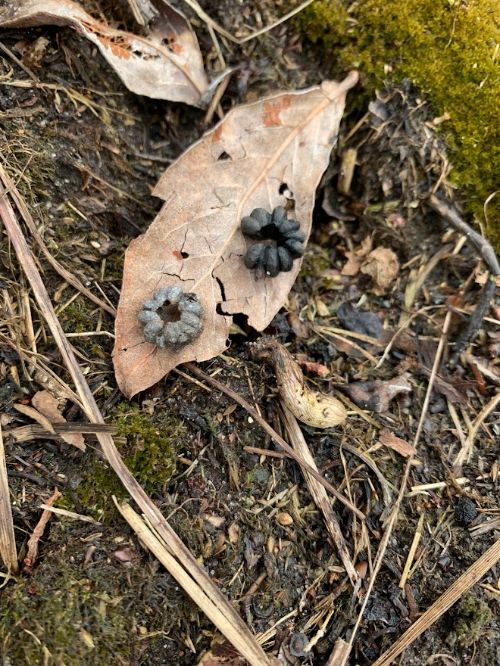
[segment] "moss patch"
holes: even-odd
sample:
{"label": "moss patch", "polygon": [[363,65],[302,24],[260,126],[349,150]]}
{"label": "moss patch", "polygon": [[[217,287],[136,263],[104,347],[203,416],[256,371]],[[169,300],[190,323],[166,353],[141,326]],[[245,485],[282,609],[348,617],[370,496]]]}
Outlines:
{"label": "moss patch", "polygon": [[121,452],[128,467],[145,490],[149,493],[161,490],[174,474],[176,465],[176,452],[175,443],[186,434],[186,427],[170,413],[159,416],[154,422],[151,416],[141,411],[138,406],[121,403],[118,407],[115,418],[118,436],[126,438],[126,443]]}
{"label": "moss patch", "polygon": [[[36,579],[20,579],[14,584],[10,583],[2,592],[2,612],[0,620],[0,641],[4,663],[19,664],[48,664],[70,666],[80,666],[84,664],[129,664],[134,654],[133,637],[136,632],[134,618],[126,609],[124,599],[131,596],[126,571],[102,561],[98,566],[83,570],[81,566],[82,551],[74,558],[65,546],[47,557],[46,562],[38,567]],[[85,547],[76,539],[80,551]],[[66,531],[61,527],[53,527],[57,531]],[[61,534],[63,542],[68,538]]]}
{"label": "moss patch", "polygon": [[460,601],[457,608],[457,616],[454,626],[454,630],[448,636],[448,644],[453,645],[456,643],[464,647],[469,647],[479,640],[485,628],[493,619],[493,614],[486,602],[472,594],[466,594]]}
{"label": "moss patch", "polygon": [[[468,209],[480,220],[484,220],[483,206],[487,198],[497,189],[496,174],[500,149],[500,125],[497,108],[500,89],[497,69],[499,32],[497,0],[408,0],[404,2],[397,0],[367,0],[347,6],[339,0],[317,0],[300,16],[301,26],[312,40],[321,46],[330,61],[326,63],[335,75],[352,68],[359,68],[369,97],[389,79],[399,83],[406,76],[418,86],[433,104],[437,115],[449,114],[450,119],[441,126],[450,147],[453,165],[452,178],[466,192]],[[490,203],[487,222],[488,232],[500,246],[500,216]]]}
{"label": "moss patch", "polygon": [[[117,431],[116,443],[122,457],[129,470],[149,495],[162,492],[176,470],[177,447],[186,434],[186,427],[170,413],[151,416],[140,409],[139,405],[122,402],[118,405],[112,418]],[[87,469],[81,482],[76,489],[76,497],[86,511],[91,513],[100,520],[104,519],[103,512],[110,512],[114,517],[115,511],[111,498],[113,494],[120,499],[125,499],[128,495],[123,485],[105,461],[97,459]]]}

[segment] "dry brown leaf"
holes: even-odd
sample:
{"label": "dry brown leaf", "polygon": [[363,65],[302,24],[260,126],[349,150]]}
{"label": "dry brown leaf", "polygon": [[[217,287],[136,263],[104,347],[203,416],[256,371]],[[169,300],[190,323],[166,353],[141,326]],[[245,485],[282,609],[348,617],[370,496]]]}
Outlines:
{"label": "dry brown leaf", "polygon": [[391,249],[383,247],[377,247],[368,254],[360,269],[362,273],[369,275],[372,279],[374,283],[373,292],[380,295],[384,293],[386,289],[396,277],[399,272],[399,263],[396,255]]}
{"label": "dry brown leaf", "polygon": [[28,405],[25,405],[21,403],[16,403],[12,406],[19,412],[38,423],[48,432],[55,434],[55,431],[49,419],[38,411],[38,410]]}
{"label": "dry brown leaf", "polygon": [[[50,392],[46,390],[36,392],[31,401],[33,406],[39,412],[52,424],[59,424],[66,423],[66,420],[59,410],[59,402]],[[60,436],[65,442],[83,451],[86,449],[82,433],[61,433]]]}
{"label": "dry brown leaf", "polygon": [[352,251],[345,251],[344,254],[347,259],[347,263],[342,267],[341,274],[345,276],[353,276],[357,275],[365,258],[371,250],[372,246],[372,239],[368,235],[361,243],[360,247]]}
{"label": "dry brown leaf", "polygon": [[[146,233],[131,243],[126,253],[123,283],[115,326],[116,338],[114,353],[115,372],[120,389],[129,397],[152,385],[180,363],[211,358],[225,350],[233,313],[243,313],[255,329],[263,330],[283,304],[300,268],[300,260],[295,260],[292,271],[256,281],[254,272],[245,268],[242,258],[248,244],[240,230],[241,219],[258,206],[271,210],[285,202],[283,185],[293,192],[296,216],[304,233],[309,235],[316,188],[335,144],[347,92],[357,82],[357,73],[353,72],[341,84],[329,81],[309,90],[282,94],[233,109],[224,120],[179,158],[162,176],[154,193],[167,201]],[[205,315],[203,332],[193,343],[179,349],[161,350],[146,342],[137,316],[144,301],[150,298],[156,289],[180,283],[187,292],[195,292],[203,306]]]}
{"label": "dry brown leaf", "polygon": [[203,66],[203,61],[195,34],[182,14],[163,1],[158,3],[158,15],[150,26],[150,34],[146,37],[114,29],[102,22],[97,21],[78,4],[69,0],[10,0],[0,11],[0,26],[5,28],[50,25],[70,26],[94,43],[131,92],[155,98],[183,102],[196,106],[202,106],[202,97],[207,91],[208,83]]}
{"label": "dry brown leaf", "polygon": [[416,449],[406,441],[398,437],[393,433],[384,427],[380,432],[379,437],[380,444],[389,447],[404,456],[409,457],[416,455]]}

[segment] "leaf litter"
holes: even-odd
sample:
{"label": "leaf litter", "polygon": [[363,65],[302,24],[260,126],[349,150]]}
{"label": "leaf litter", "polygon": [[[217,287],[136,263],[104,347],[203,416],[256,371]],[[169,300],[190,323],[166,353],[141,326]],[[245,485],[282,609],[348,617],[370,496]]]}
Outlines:
{"label": "leaf litter", "polygon": [[[254,273],[246,268],[242,260],[248,244],[240,229],[241,219],[257,208],[272,210],[287,203],[283,193],[286,188],[293,193],[293,215],[300,223],[300,230],[307,238],[310,232],[317,185],[329,162],[331,150],[335,144],[348,90],[357,82],[357,74],[353,72],[341,83],[329,81],[305,91],[281,94],[233,109],[221,122],[166,170],[153,192],[166,202],[145,234],[132,242],[126,252],[122,287],[115,326],[116,341],[113,358],[117,382],[123,393],[130,397],[154,384],[179,364],[193,360],[204,361],[225,351],[234,314],[244,314],[249,325],[259,331],[266,328],[285,301],[299,271],[301,262],[295,261],[291,270],[272,279],[256,280]],[[195,341],[183,347],[161,350],[144,340],[142,328],[137,318],[144,302],[152,298],[156,290],[181,284],[184,291],[195,293],[205,312],[203,330]]]}
{"label": "leaf litter", "polygon": [[[326,379],[311,378],[311,383],[327,392],[341,381],[395,377],[419,365],[424,345],[433,342],[424,366],[431,367],[446,296],[463,290],[459,318],[466,319],[478,292],[470,278],[481,264],[468,245],[458,247],[438,264],[414,299],[404,331],[397,325],[409,267],[424,266],[451,234],[426,207],[425,194],[433,174],[444,173],[438,196],[446,198],[446,161],[423,113],[424,107],[407,92],[392,88],[378,101],[386,110],[383,128],[370,117],[353,133],[351,116],[339,152],[357,148],[357,159],[350,188],[337,188],[337,154],[325,182],[332,195],[332,220],[316,214],[305,262],[283,312],[278,314],[268,328],[298,360],[301,351],[329,368]],[[340,637],[351,635],[357,604],[317,512],[311,510],[311,497],[295,470],[269,442],[239,409],[215,390],[207,396],[207,381],[194,386],[183,368],[132,403],[161,430],[165,414],[179,414],[188,429],[178,451],[188,473],[173,480],[155,496],[200,563],[227,592],[269,652],[291,663],[295,636],[308,637],[313,663],[333,663],[332,645],[347,645]],[[134,538],[128,537],[139,559],[131,572],[112,562],[112,554],[123,540],[123,524],[103,515],[103,527],[85,532],[57,516],[40,544],[41,555],[30,581],[9,581],[2,592],[7,612],[0,630],[10,654],[17,644],[28,650],[25,629],[39,640],[28,643],[33,663],[58,650],[57,631],[66,631],[77,659],[85,660],[108,644],[128,662],[138,645],[145,664],[176,663],[191,666],[209,646],[214,631]],[[433,397],[422,431],[418,465],[411,468],[409,484],[427,489],[406,497],[354,643],[357,662],[371,664],[399,633],[489,546],[495,530],[495,485],[499,478],[493,443],[499,431],[494,406],[481,412],[497,386],[484,374],[480,394],[472,383],[459,388],[468,401],[456,406],[453,423],[441,396]],[[374,418],[361,410],[330,432],[301,427],[320,470],[367,513],[366,526],[333,507],[358,569],[366,572],[359,599],[372,584],[372,559],[381,539],[380,495],[368,463],[357,456],[367,449],[391,485],[400,483],[401,457],[393,446],[412,441],[428,374],[412,377],[413,395],[393,399],[387,411]],[[42,437],[18,447],[7,429],[4,433],[11,496],[18,500],[15,517],[31,531],[37,521],[40,489],[26,476],[19,478],[19,463],[39,462],[72,485],[61,489],[68,504],[83,469],[99,499],[84,499],[85,508],[106,508],[109,496],[100,490],[100,460],[94,461],[90,445],[85,458],[50,454]],[[58,233],[68,212],[66,201],[81,206],[80,181],[64,182],[69,170],[53,164],[61,184],[45,177],[51,196],[34,180],[34,199],[52,207],[53,219],[39,218],[63,264],[104,291],[114,306],[122,273],[102,269],[101,259],[87,248],[84,268],[78,262],[85,252],[83,242],[72,255]],[[2,328],[0,374],[7,388],[2,393],[2,425],[25,419],[8,405],[19,381],[24,399],[42,384],[25,356],[13,358],[7,337],[30,349],[25,332],[15,329],[19,275],[14,262],[2,252],[5,303],[11,316]],[[241,335],[254,339],[243,324],[230,349],[205,368],[255,404],[270,422],[276,415],[273,370],[247,361]],[[364,322],[354,339],[374,357],[355,356],[316,337],[317,322],[339,327],[336,307],[347,300],[361,310],[375,313],[384,326],[380,348],[362,339]],[[368,236],[374,247],[392,247],[401,263],[400,274],[381,297],[373,293],[371,277],[359,271],[352,279],[338,279],[344,261],[342,247],[355,248]],[[458,661],[464,658],[494,662],[489,624],[471,651],[458,650],[447,643],[452,614],[426,631],[404,656],[408,663],[419,663],[445,652]],[[95,349],[86,337],[70,339],[89,372],[87,377],[109,423],[114,421],[114,401],[119,399],[110,371],[108,337]],[[37,119],[22,124],[7,118],[9,167],[33,180],[35,169],[16,148],[17,138],[25,132],[32,145],[44,144],[45,135]],[[68,608],[79,608],[78,586],[65,587],[65,579],[80,581],[86,599],[88,639],[82,658],[81,617],[59,614],[53,631],[44,590],[53,589],[69,598]],[[472,348],[475,358],[498,369],[497,309],[493,308]],[[474,495],[481,531],[470,532],[456,523],[452,507],[462,493]],[[250,77],[247,95],[228,88],[231,104],[244,101],[276,84],[274,67]],[[419,515],[425,517],[423,537],[404,591],[397,584]],[[173,137],[164,126],[160,138],[183,149],[193,138],[171,105],[164,105],[173,119]],[[468,477],[455,479],[454,457],[469,429],[478,435],[459,471]],[[37,350],[57,375],[61,375],[51,338],[41,332]],[[101,150],[102,165],[114,168],[122,190],[135,192],[129,181],[130,171],[109,161],[107,151]],[[127,235],[115,230],[110,234],[116,244],[105,261],[119,268]],[[214,514],[238,525],[238,537],[221,527],[216,536],[202,516]],[[57,59],[49,45],[42,71],[66,78],[63,59]],[[299,88],[317,81],[317,64],[311,77],[297,81],[303,67],[286,72],[286,86]],[[84,209],[88,219],[77,222],[81,235],[100,229],[106,221]],[[472,593],[494,604],[495,582],[493,575]],[[141,165],[143,183],[155,181],[155,163],[129,160],[131,170]],[[110,316],[86,317],[86,328],[113,330]],[[115,131],[143,153],[142,143],[130,129],[114,123]],[[287,58],[293,54],[289,32],[273,35],[272,48],[282,44]],[[39,260],[49,286],[65,285],[43,258]],[[90,588],[81,564],[89,548],[95,549]],[[139,130],[147,134],[155,119],[144,101]],[[256,558],[252,569],[245,567],[242,544],[251,539]],[[67,43],[79,43],[73,32],[37,31]],[[465,381],[482,368],[459,362],[456,374]],[[23,622],[12,621],[12,609],[20,601],[14,590],[23,594]],[[147,221],[147,196],[143,208],[129,213],[143,229]],[[80,141],[79,150],[86,165],[93,166],[87,143]],[[83,111],[82,127],[98,130],[100,124]],[[294,522],[282,527],[276,519],[277,512],[290,514]],[[5,97],[17,106],[30,100],[12,95],[6,85]],[[68,422],[78,418],[76,405],[64,411]],[[380,372],[373,367],[390,339]],[[83,189],[102,198],[95,182]],[[380,195],[380,185],[391,190],[392,201]],[[55,120],[51,103],[41,118]],[[406,221],[404,230],[393,223],[396,215]],[[73,326],[65,310],[60,314],[65,326]],[[110,139],[118,156],[125,145]],[[4,40],[13,49],[16,36],[8,34]],[[80,40],[82,55],[94,49]],[[47,497],[52,491],[50,477],[45,481]],[[326,279],[323,264],[326,255],[330,272]],[[193,618],[202,630],[193,636]],[[238,440],[254,446],[238,450]],[[316,308],[320,299],[331,313]],[[65,145],[57,141],[56,152],[61,155]],[[95,71],[106,78],[102,62]],[[232,471],[240,482],[234,492]],[[109,199],[123,206],[115,192]],[[387,441],[381,424],[392,433]],[[443,367],[439,375],[451,380]],[[145,620],[138,628],[133,618]]]}

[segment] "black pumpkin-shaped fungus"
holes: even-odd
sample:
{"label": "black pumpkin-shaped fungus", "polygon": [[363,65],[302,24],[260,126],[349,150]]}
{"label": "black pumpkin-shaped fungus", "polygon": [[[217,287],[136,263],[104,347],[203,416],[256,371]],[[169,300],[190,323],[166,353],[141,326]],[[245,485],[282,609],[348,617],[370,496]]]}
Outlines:
{"label": "black pumpkin-shaped fungus", "polygon": [[182,346],[196,339],[202,331],[203,325],[203,308],[195,293],[186,293],[178,286],[169,286],[155,291],[152,299],[145,301],[138,315],[138,319],[144,326],[143,332],[145,340],[161,348]]}
{"label": "black pumpkin-shaped fungus", "polygon": [[300,223],[287,217],[286,210],[281,206],[274,209],[272,214],[261,208],[254,209],[250,215],[243,218],[241,224],[242,234],[258,241],[250,246],[244,257],[244,262],[247,268],[256,270],[258,276],[263,275],[275,277],[281,272],[289,272],[292,268],[294,259],[303,256],[305,248],[304,244],[305,236],[300,230]]}

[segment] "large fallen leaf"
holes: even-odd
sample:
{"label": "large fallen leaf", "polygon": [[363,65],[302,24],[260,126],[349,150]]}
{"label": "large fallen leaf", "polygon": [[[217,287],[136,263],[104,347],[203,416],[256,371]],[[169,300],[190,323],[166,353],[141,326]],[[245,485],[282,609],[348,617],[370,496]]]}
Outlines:
{"label": "large fallen leaf", "polygon": [[207,91],[208,85],[196,36],[182,14],[163,1],[159,2],[157,16],[151,24],[149,36],[145,37],[114,29],[102,22],[97,21],[82,9],[80,5],[70,0],[11,0],[0,9],[0,26],[5,28],[50,25],[70,26],[94,43],[125,84],[132,92],[154,98],[185,102],[200,107],[203,94]]}
{"label": "large fallen leaf", "polygon": [[[249,324],[258,330],[264,330],[286,299],[300,267],[300,261],[296,260],[290,272],[257,280],[254,272],[245,268],[242,258],[247,248],[247,241],[240,231],[240,220],[258,206],[270,210],[286,202],[285,193],[293,192],[295,215],[304,233],[309,236],[317,184],[328,164],[331,150],[336,141],[347,92],[358,80],[354,71],[341,83],[329,81],[305,91],[282,94],[233,109],[222,122],[195,144],[166,170],[153,193],[167,201],[146,233],[131,243],[126,253],[123,282],[115,328],[116,335],[114,361],[117,381],[124,394],[131,396],[155,383],[178,364],[194,360],[203,361],[215,356],[225,350],[233,313],[247,315]],[[185,347],[161,350],[146,342],[137,317],[143,302],[151,297],[155,289],[176,284],[197,295],[205,311],[204,328],[199,338]]]}

